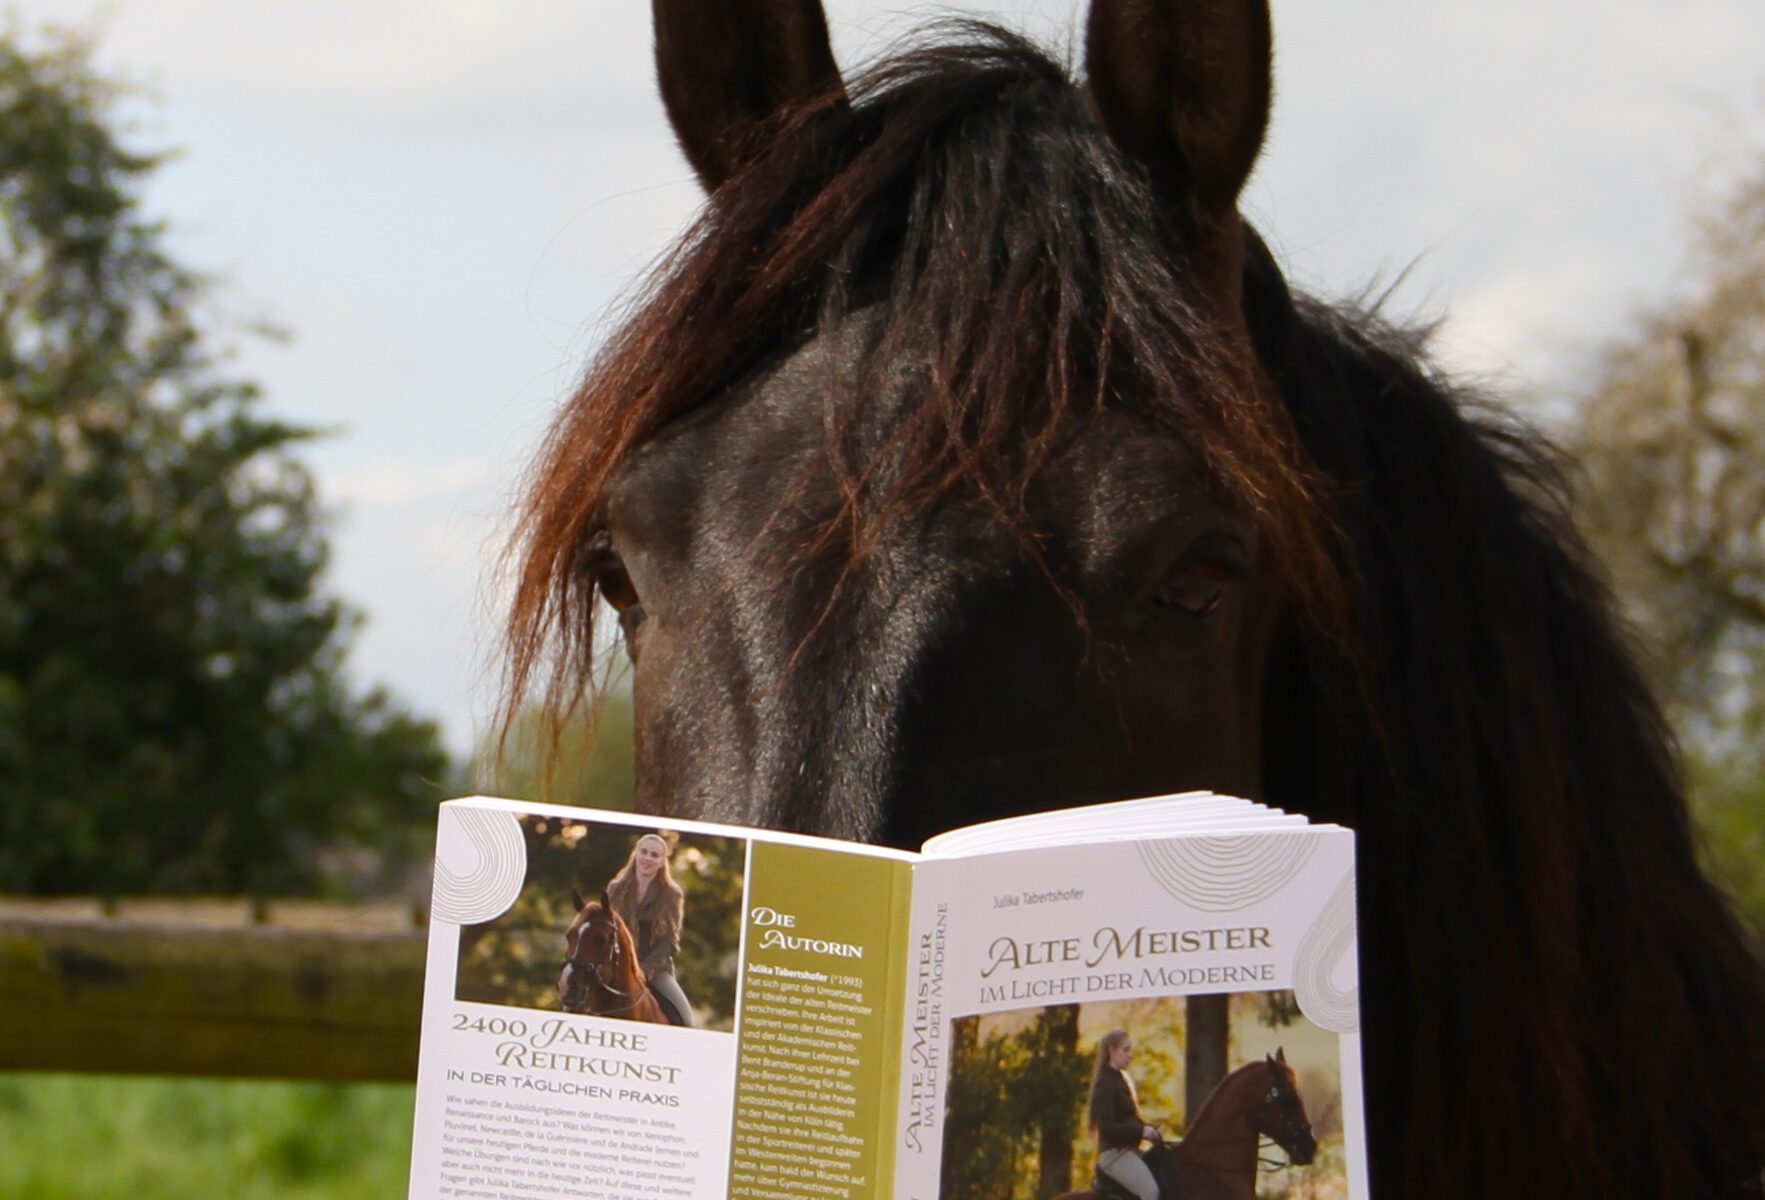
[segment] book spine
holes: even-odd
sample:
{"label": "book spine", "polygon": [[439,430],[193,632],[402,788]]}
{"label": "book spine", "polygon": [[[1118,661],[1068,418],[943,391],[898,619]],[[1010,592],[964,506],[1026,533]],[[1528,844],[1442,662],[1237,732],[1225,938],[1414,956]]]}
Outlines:
{"label": "book spine", "polygon": [[912,900],[902,958],[901,1041],[898,1054],[899,1095],[893,1132],[896,1164],[893,1197],[897,1200],[935,1200],[938,1194],[947,1073],[946,940],[949,932],[950,900],[943,885],[950,879],[947,862],[925,861],[913,865]]}

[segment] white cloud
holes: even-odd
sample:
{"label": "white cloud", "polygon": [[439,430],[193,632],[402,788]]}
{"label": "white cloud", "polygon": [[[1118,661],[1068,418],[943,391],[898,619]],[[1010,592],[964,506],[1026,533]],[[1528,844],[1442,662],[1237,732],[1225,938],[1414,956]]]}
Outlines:
{"label": "white cloud", "polygon": [[347,504],[400,505],[444,499],[452,499],[471,494],[491,476],[490,468],[484,461],[468,460],[428,466],[396,460],[381,460],[357,469],[343,471],[329,477],[327,494]]}

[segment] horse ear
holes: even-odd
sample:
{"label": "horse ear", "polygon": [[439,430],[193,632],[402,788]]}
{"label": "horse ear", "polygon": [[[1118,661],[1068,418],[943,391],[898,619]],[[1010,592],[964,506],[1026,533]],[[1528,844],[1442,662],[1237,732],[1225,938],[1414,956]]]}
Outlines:
{"label": "horse ear", "polygon": [[1165,197],[1215,217],[1230,213],[1259,153],[1266,127],[1270,102],[1271,31],[1267,0],[1094,0],[1089,19],[1086,59],[1090,87],[1106,130],[1122,149],[1147,169]]}
{"label": "horse ear", "polygon": [[586,903],[580,892],[577,888],[573,887],[571,893],[574,909],[579,912],[584,908]]}
{"label": "horse ear", "polygon": [[652,0],[659,86],[666,109],[683,151],[707,192],[713,191],[760,149],[760,133],[775,114],[790,103],[844,94],[820,0]]}
{"label": "horse ear", "polygon": [[1085,56],[1089,85],[1102,124],[1118,147],[1146,170],[1156,191],[1197,238],[1201,265],[1235,301],[1243,256],[1235,202],[1260,152],[1270,108],[1272,43],[1267,0],[1092,0]]}
{"label": "horse ear", "polygon": [[599,901],[603,911],[611,911],[612,907],[607,890],[603,889]]}
{"label": "horse ear", "polygon": [[1284,1047],[1278,1046],[1272,1061],[1284,1066],[1286,1062],[1284,1055]]}

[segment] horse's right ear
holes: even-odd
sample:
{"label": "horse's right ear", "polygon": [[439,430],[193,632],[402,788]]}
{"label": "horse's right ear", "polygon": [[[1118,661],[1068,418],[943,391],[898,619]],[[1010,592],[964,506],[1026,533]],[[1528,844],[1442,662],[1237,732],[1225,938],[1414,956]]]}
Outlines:
{"label": "horse's right ear", "polygon": [[707,192],[714,191],[759,150],[763,129],[779,111],[791,103],[844,94],[820,0],[653,0],[657,67],[661,96],[682,149]]}
{"label": "horse's right ear", "polygon": [[1185,223],[1202,267],[1220,298],[1236,311],[1244,251],[1235,202],[1260,152],[1270,110],[1272,39],[1268,0],[1092,0],[1085,48],[1088,85],[1100,119],[1113,142],[1144,169],[1161,201]]}
{"label": "horse's right ear", "polygon": [[571,895],[575,911],[579,912],[584,908],[586,903],[580,892],[577,888],[573,887]]}

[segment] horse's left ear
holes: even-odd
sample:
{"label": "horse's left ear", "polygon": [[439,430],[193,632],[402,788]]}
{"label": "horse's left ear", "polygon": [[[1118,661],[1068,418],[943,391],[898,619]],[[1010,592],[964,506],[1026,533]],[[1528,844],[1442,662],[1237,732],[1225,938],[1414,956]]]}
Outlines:
{"label": "horse's left ear", "polygon": [[612,907],[607,890],[603,890],[600,896],[599,902],[603,911],[611,911]]}
{"label": "horse's left ear", "polygon": [[761,149],[764,129],[776,114],[792,102],[845,95],[820,0],[652,0],[659,88],[679,143],[707,193],[715,190]]}
{"label": "horse's left ear", "polygon": [[1270,1061],[1285,1066],[1286,1062],[1284,1055],[1284,1047],[1278,1047]]}
{"label": "horse's left ear", "polygon": [[1092,0],[1085,57],[1089,84],[1102,124],[1118,147],[1145,168],[1157,193],[1183,224],[1210,284],[1235,303],[1241,289],[1242,246],[1235,202],[1260,152],[1270,109],[1272,44],[1268,0]]}

